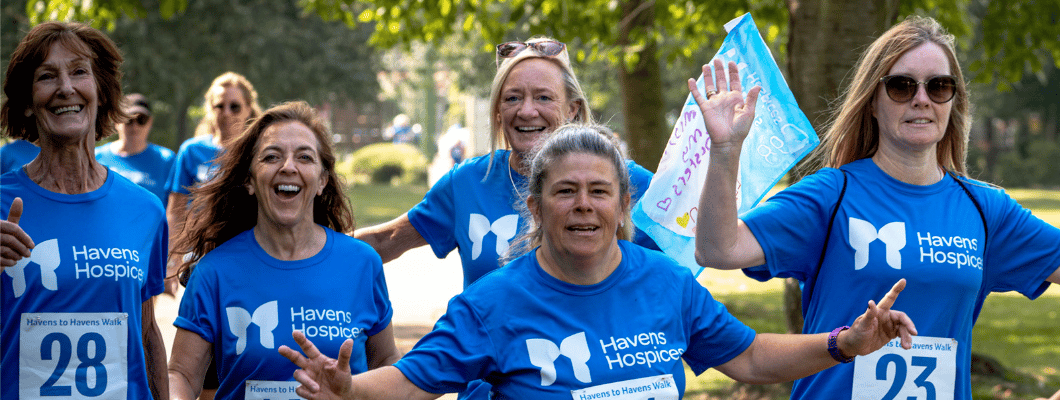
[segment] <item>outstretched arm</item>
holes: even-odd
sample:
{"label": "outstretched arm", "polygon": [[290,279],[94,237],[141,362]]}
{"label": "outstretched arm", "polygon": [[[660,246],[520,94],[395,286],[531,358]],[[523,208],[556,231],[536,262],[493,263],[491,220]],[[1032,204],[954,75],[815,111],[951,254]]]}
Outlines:
{"label": "outstretched arm", "polygon": [[[759,334],[748,349],[732,360],[717,367],[719,371],[740,382],[759,384],[786,382],[813,374],[837,364],[828,351],[828,333],[806,335],[778,334]],[[867,355],[881,348],[895,337],[901,337],[902,348],[909,349],[912,344],[911,336],[917,334],[915,326],[905,313],[890,309],[900,292],[904,289],[906,282],[902,278],[878,304],[869,299],[866,311],[853,322],[850,329],[840,332],[837,338],[838,349],[845,356]]]}
{"label": "outstretched arm", "polygon": [[12,203],[6,220],[0,221],[0,268],[14,266],[21,258],[31,257],[31,250],[35,246],[31,238],[18,226],[23,209],[23,203],[21,199],[16,197]]}
{"label": "outstretched arm", "polygon": [[352,340],[347,340],[342,344],[337,360],[324,355],[299,331],[295,331],[291,334],[301,348],[305,355],[286,346],[281,346],[278,351],[301,369],[294,372],[294,378],[303,385],[296,390],[298,395],[311,400],[368,399],[420,399],[427,400],[439,398],[440,395],[424,391],[407,379],[401,371],[391,365],[376,369],[351,377],[349,363],[353,344]]}
{"label": "outstretched arm", "polygon": [[758,241],[744,223],[737,218],[736,187],[742,146],[754,119],[757,100],[761,88],[757,86],[751,89],[745,100],[740,83],[738,68],[734,62],[729,63],[727,79],[724,73],[725,69],[721,60],[714,60],[715,76],[707,64],[702,67],[707,94],[700,93],[693,78],[688,83],[693,96],[700,108],[710,139],[708,170],[699,205],[695,256],[698,263],[705,267],[720,269],[738,269],[762,264],[765,260],[764,253]]}
{"label": "outstretched arm", "polygon": [[411,223],[406,213],[390,221],[382,224],[356,230],[351,235],[365,242],[374,248],[381,257],[384,264],[399,257],[407,251],[427,244],[427,242]]}

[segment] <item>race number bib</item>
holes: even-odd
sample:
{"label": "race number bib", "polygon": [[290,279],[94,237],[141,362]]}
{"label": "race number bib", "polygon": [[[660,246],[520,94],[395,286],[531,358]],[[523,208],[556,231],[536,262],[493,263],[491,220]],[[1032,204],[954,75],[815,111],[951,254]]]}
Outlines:
{"label": "race number bib", "polygon": [[909,351],[901,348],[900,338],[896,338],[877,351],[865,356],[860,356],[855,359],[852,400],[952,400],[954,395],[956,360],[958,342],[954,339],[913,336],[912,347]]}
{"label": "race number bib", "polygon": [[128,380],[128,346],[129,316],[125,313],[23,313],[20,320],[19,367],[19,394],[22,399],[57,397],[68,399],[126,399]]}
{"label": "race number bib", "polygon": [[584,389],[571,391],[573,400],[614,399],[623,400],[676,400],[680,398],[677,386],[671,374],[636,379],[600,385]]}
{"label": "race number bib", "polygon": [[247,380],[245,386],[245,400],[299,400],[304,399],[295,393],[296,388],[301,384],[296,381],[275,381],[253,380]]}

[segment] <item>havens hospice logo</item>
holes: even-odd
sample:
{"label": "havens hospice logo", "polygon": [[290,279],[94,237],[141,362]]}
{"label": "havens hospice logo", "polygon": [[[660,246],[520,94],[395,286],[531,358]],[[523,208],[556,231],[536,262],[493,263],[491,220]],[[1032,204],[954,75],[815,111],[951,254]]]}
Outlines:
{"label": "havens hospice logo", "polygon": [[[914,261],[923,264],[948,264],[960,269],[966,266],[978,269],[982,268],[982,253],[977,238],[958,235],[935,234],[925,231],[915,231],[909,234],[915,235],[915,245],[919,247],[918,256]],[[878,239],[885,244],[886,262],[892,269],[902,269],[902,257],[900,251],[907,246],[907,231],[905,222],[892,222],[885,225],[877,231],[872,223],[855,218],[849,218],[849,242],[854,251],[854,269],[859,270],[868,265],[870,254],[870,244]]]}
{"label": "havens hospice logo", "polygon": [[587,383],[592,382],[587,362],[591,356],[586,339],[585,332],[580,332],[563,339],[559,346],[547,339],[534,338],[526,340],[531,365],[541,368],[541,386],[550,386],[556,381],[557,375],[555,361],[561,355],[565,356],[570,359],[574,375],[580,382]]}
{"label": "havens hospice logo", "polygon": [[854,270],[859,270],[868,265],[870,244],[879,238],[886,246],[886,261],[891,268],[900,269],[902,264],[900,250],[906,246],[906,231],[904,222],[890,222],[877,231],[873,223],[852,217],[849,220],[849,243],[855,251],[854,258]]}
{"label": "havens hospice logo", "polygon": [[227,307],[226,309],[230,331],[237,337],[236,350],[236,354],[242,354],[247,345],[247,335],[248,327],[252,324],[259,326],[259,340],[262,346],[270,349],[274,348],[274,336],[272,332],[278,325],[278,302],[274,300],[260,306],[251,314],[247,310],[240,307]]}
{"label": "havens hospice logo", "polygon": [[515,214],[506,215],[491,223],[488,218],[480,214],[471,213],[469,220],[469,238],[473,243],[471,256],[473,260],[478,258],[481,254],[483,245],[484,238],[488,233],[492,232],[497,236],[496,243],[496,254],[502,256],[507,254],[509,247],[509,241],[517,234],[519,216]]}
{"label": "havens hospice logo", "polygon": [[8,274],[12,279],[12,294],[17,298],[23,295],[27,289],[26,274],[25,268],[31,263],[37,264],[40,268],[41,285],[46,289],[54,291],[58,290],[57,278],[55,270],[60,266],[60,257],[58,243],[57,239],[52,239],[38,244],[32,249],[30,257],[19,260],[14,266],[4,269],[4,273]]}

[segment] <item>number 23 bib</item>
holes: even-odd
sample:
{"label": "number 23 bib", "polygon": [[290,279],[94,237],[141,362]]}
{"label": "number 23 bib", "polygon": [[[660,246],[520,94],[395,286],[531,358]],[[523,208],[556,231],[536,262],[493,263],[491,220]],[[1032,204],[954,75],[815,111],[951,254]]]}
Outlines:
{"label": "number 23 bib", "polygon": [[855,359],[852,400],[952,400],[954,395],[957,343],[956,339],[912,336],[912,349],[906,350],[901,347],[900,338],[896,338],[877,351],[865,356],[860,356]]}

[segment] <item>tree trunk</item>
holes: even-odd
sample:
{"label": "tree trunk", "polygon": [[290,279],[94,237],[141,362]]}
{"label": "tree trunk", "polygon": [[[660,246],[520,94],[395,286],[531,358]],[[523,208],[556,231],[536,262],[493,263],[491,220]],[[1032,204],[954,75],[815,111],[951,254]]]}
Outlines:
{"label": "tree trunk", "polygon": [[630,0],[623,3],[627,23],[620,26],[621,34],[619,43],[625,51],[638,53],[638,60],[632,67],[620,61],[620,78],[626,134],[632,159],[645,168],[654,171],[657,167],[664,149],[666,139],[670,133],[666,123],[662,89],[663,85],[656,44],[650,38],[646,46],[634,48],[631,38],[638,31],[648,31],[654,26],[654,13],[652,5],[642,0]]}
{"label": "tree trunk", "polygon": [[997,182],[999,177],[996,171],[996,163],[1001,145],[995,131],[994,119],[989,117],[985,119],[983,130],[987,147],[985,157],[985,170],[982,175],[992,182]]}
{"label": "tree trunk", "polygon": [[[788,0],[789,17],[788,67],[786,78],[800,107],[820,135],[828,121],[829,104],[837,99],[845,85],[844,78],[848,77],[861,52],[896,21],[899,0]],[[800,333],[802,327],[801,293],[797,284],[788,281],[785,285],[785,308],[789,330]],[[794,182],[802,176],[792,176]],[[796,171],[806,171],[797,167]]]}

